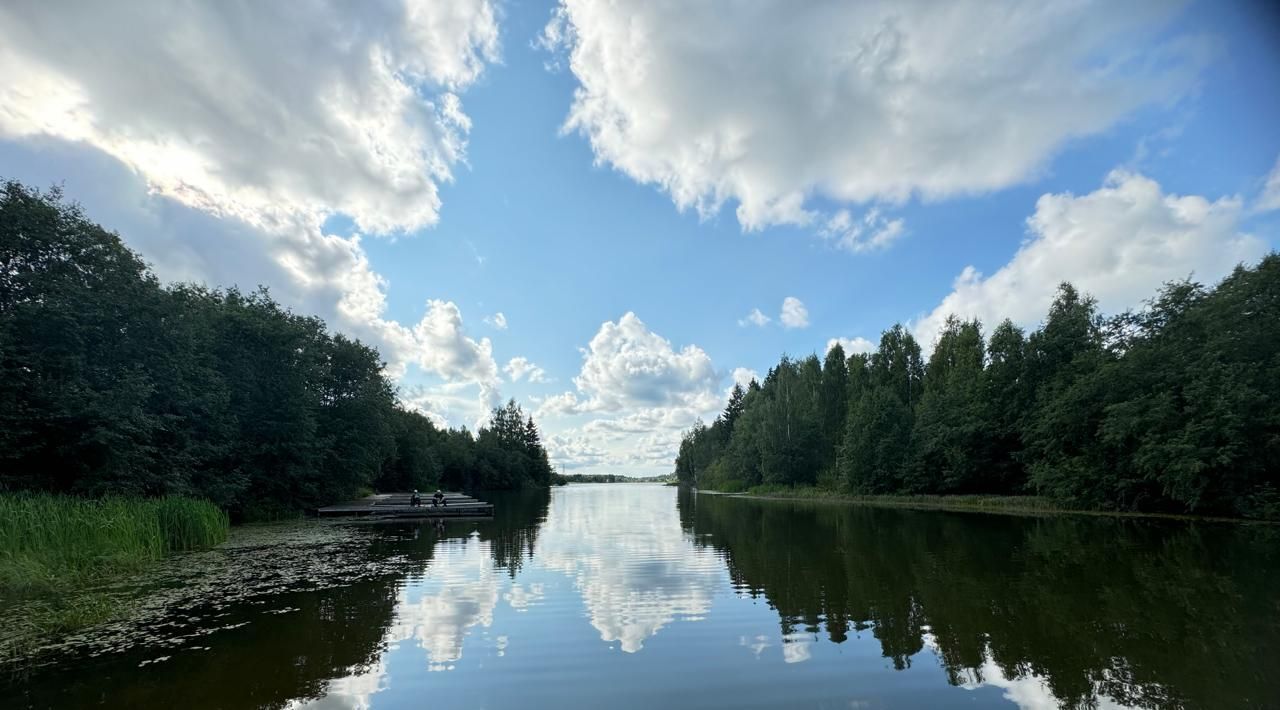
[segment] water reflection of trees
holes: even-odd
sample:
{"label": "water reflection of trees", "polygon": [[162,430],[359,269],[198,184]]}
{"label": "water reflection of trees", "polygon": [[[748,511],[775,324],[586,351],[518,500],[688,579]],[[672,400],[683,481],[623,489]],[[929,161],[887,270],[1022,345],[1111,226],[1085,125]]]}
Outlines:
{"label": "water reflection of trees", "polygon": [[486,501],[495,503],[493,520],[478,524],[476,529],[481,539],[491,542],[494,563],[513,579],[522,568],[526,561],[532,558],[540,527],[546,520],[552,493],[547,489],[522,490],[489,492],[481,495]]}
{"label": "water reflection of trees", "polygon": [[679,500],[682,524],[699,542],[724,552],[735,584],[752,596],[763,596],[779,612],[784,638],[796,631],[824,632],[838,644],[852,633],[871,632],[896,668],[905,668],[927,645],[938,654],[952,684],[981,683],[994,667],[1006,679],[1040,677],[1061,703],[1090,708],[1100,694],[1126,705],[1149,707],[1219,707],[1226,697],[1265,707],[1276,687],[1267,669],[1280,667],[1280,608],[1277,599],[1277,531],[1271,528],[1183,524],[1126,519],[1071,517],[1028,518],[731,499],[683,494]]}
{"label": "water reflection of trees", "polygon": [[[427,670],[448,670],[462,658],[464,639],[473,627],[490,625],[500,596],[502,570],[512,579],[534,553],[539,528],[546,518],[551,493],[544,489],[493,493],[485,497],[495,504],[495,517],[483,520],[438,520],[416,525],[403,525],[393,528],[401,539],[390,544],[402,546],[402,553],[411,564],[411,581],[400,588],[395,617],[382,640],[387,645],[412,640],[425,652]],[[538,591],[513,584],[505,596],[514,609],[534,602]]]}

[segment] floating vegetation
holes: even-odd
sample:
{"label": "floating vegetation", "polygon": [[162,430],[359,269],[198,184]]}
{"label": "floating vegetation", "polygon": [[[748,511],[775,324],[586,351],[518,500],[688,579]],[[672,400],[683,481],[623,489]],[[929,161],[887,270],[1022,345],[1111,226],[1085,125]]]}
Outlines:
{"label": "floating vegetation", "polygon": [[[70,633],[52,634],[44,628],[25,627],[25,632],[15,637],[11,631],[29,615],[37,602],[13,605],[0,604],[0,667],[17,659],[32,668],[64,660],[70,656],[91,658],[143,648],[162,654],[172,651],[208,649],[208,636],[246,626],[252,614],[282,614],[297,611],[293,605],[276,606],[270,599],[281,594],[322,590],[405,573],[405,556],[371,549],[376,539],[388,539],[385,531],[349,525],[297,521],[286,523],[254,525],[234,528],[228,540],[217,548],[173,556],[148,566],[145,573],[87,588],[82,595],[101,600],[116,612]],[[252,612],[256,606],[269,607]]]}

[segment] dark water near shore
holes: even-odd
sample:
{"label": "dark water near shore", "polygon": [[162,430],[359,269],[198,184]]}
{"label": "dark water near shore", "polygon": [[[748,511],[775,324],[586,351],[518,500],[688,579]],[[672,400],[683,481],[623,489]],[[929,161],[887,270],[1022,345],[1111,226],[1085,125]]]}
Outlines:
{"label": "dark water near shore", "polygon": [[148,580],[141,620],[78,637],[24,677],[0,679],[0,707],[270,708],[681,708],[685,707],[964,708],[1280,707],[1280,530],[1272,527],[1084,517],[1027,517],[904,510],[698,496],[657,485],[576,485],[537,495],[500,496],[494,521],[409,524],[298,524],[237,530],[226,548],[172,560]]}

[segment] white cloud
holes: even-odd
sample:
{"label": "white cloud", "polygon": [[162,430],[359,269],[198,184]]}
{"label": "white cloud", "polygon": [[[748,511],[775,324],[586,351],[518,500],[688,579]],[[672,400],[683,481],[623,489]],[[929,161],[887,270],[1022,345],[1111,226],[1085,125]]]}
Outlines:
{"label": "white cloud", "polygon": [[436,374],[450,382],[474,383],[480,387],[482,401],[489,407],[496,406],[500,397],[497,388],[500,381],[497,365],[492,354],[492,345],[488,337],[477,341],[464,334],[460,309],[451,301],[429,300],[426,314],[410,333],[416,363],[425,370]]}
{"label": "white cloud", "polygon": [[751,325],[758,327],[762,327],[766,325],[771,321],[770,317],[761,312],[759,308],[755,308],[745,317],[737,322],[740,327],[745,327]]}
{"label": "white cloud", "polygon": [[505,316],[502,312],[498,312],[490,316],[486,316],[483,320],[486,324],[498,330],[506,330],[508,327],[508,323]]}
{"label": "white cloud", "polygon": [[784,327],[790,329],[803,328],[809,326],[808,311],[802,301],[795,297],[789,296],[783,300],[779,319]]}
{"label": "white cloud", "polygon": [[882,250],[888,247],[905,233],[905,222],[902,218],[890,219],[886,217],[875,207],[865,213],[861,219],[855,220],[849,210],[841,209],[831,216],[820,231],[821,236],[834,241],[837,247],[853,253]]}
{"label": "white cloud", "polygon": [[753,380],[759,381],[761,379],[758,373],[753,369],[742,367],[736,367],[732,372],[732,379],[735,384],[745,387]]}
{"label": "white cloud", "polygon": [[611,457],[607,450],[590,442],[583,437],[571,433],[547,436],[544,443],[551,461],[553,465],[574,468],[600,466],[610,463]]}
{"label": "white cloud", "polygon": [[[654,333],[633,313],[628,312],[616,322],[604,322],[583,353],[584,361],[579,375],[573,379],[577,392],[550,399],[543,406],[560,406],[561,411],[591,411],[616,412],[624,409],[651,406],[679,406],[698,401],[714,390],[720,378],[707,354],[695,345],[689,345],[676,352],[669,341]],[[557,400],[561,405],[550,405]]]}
{"label": "white cloud", "polygon": [[1006,317],[1028,327],[1043,318],[1059,283],[1067,280],[1098,299],[1102,312],[1114,313],[1151,298],[1163,283],[1189,276],[1210,283],[1226,274],[1233,266],[1259,258],[1267,250],[1264,241],[1240,231],[1242,200],[1237,197],[1224,197],[1212,202],[1202,196],[1165,194],[1157,182],[1138,174],[1113,170],[1100,189],[1080,197],[1069,193],[1042,195],[1037,202],[1035,213],[1027,220],[1029,236],[1010,262],[986,278],[970,265],[956,279],[953,291],[927,316],[912,327],[922,346],[931,347],[948,315],[979,318],[990,328]]}
{"label": "white cloud", "polygon": [[584,439],[599,442],[603,445],[620,444],[608,463],[621,466],[671,466],[674,460],[681,431],[697,418],[709,414],[708,410],[722,405],[720,397],[706,399],[700,406],[656,407],[640,409],[615,418],[592,420],[576,430]]}
{"label": "white cloud", "polygon": [[653,407],[637,409],[615,417],[593,419],[580,426],[566,428],[550,438],[548,450],[553,462],[571,469],[583,468],[605,470],[611,473],[668,473],[672,467],[678,448],[681,432],[698,418],[709,419],[723,406],[723,396],[707,397],[697,406]]}
{"label": "white cloud", "polygon": [[439,207],[438,187],[464,158],[469,121],[457,97],[497,56],[498,38],[494,7],[486,0],[405,5],[386,0],[364,5],[316,2],[304,12],[272,5],[135,3],[113,9],[90,3],[67,9],[36,3],[0,6],[0,149],[10,176],[38,184],[67,179],[67,193],[148,259],[162,278],[250,288],[266,284],[279,301],[379,347],[393,376],[401,377],[410,362],[449,380],[479,387],[483,404],[496,399],[497,375],[488,344],[463,337],[455,305],[436,302],[415,328],[385,318],[387,282],[372,269],[359,237],[325,233],[322,226],[330,215],[347,215],[363,231],[377,233],[410,230],[435,223]]}
{"label": "white cloud", "polygon": [[451,420],[450,411],[450,402],[445,394],[434,389],[419,385],[402,389],[397,393],[402,404],[411,411],[415,411],[429,418],[437,427],[448,428]]}
{"label": "white cloud", "polygon": [[0,33],[7,38],[0,59],[0,134],[13,138],[43,136],[87,143],[117,158],[143,177],[153,190],[215,214],[236,216],[256,226],[271,228],[282,215],[350,215],[362,230],[377,232],[416,228],[436,222],[439,207],[438,184],[452,179],[452,167],[464,158],[469,123],[456,93],[474,82],[499,51],[495,8],[486,0],[439,3],[312,3],[304,12],[278,4],[173,4],[156,0],[113,7],[89,2],[70,9],[37,2],[0,8]]}
{"label": "white cloud", "polygon": [[1139,107],[1172,101],[1191,88],[1208,55],[1208,43],[1185,35],[1161,40],[1155,35],[1181,10],[1181,3],[1108,3],[1101,0],[1031,5],[1013,0],[939,4],[926,0],[865,2],[751,3],[639,0],[604,3],[587,0],[562,0],[541,41],[563,59],[579,83],[563,130],[586,136],[598,162],[667,192],[678,207],[712,216],[727,202],[736,202],[736,218],[746,231],[774,224],[811,224],[821,216],[807,204],[815,195],[839,202],[901,201],[914,196],[937,198],[999,189],[1034,178],[1058,149],[1071,138],[1099,133]]}
{"label": "white cloud", "polygon": [[420,384],[399,388],[399,398],[403,405],[430,418],[441,429],[462,426],[470,427],[473,431],[488,423],[493,406],[500,404],[500,398],[496,398],[472,383],[460,382],[447,382],[439,384],[427,385]]}
{"label": "white cloud", "polygon": [[841,346],[847,356],[857,353],[870,353],[877,349],[877,344],[863,337],[857,337],[853,338],[833,338],[828,340],[824,353],[828,353],[837,345]]}
{"label": "white cloud", "polygon": [[504,368],[512,382],[518,382],[523,378],[532,383],[538,383],[547,381],[546,373],[544,369],[538,366],[523,356],[519,356],[511,359]]}
{"label": "white cloud", "polygon": [[548,448],[554,462],[573,467],[615,467],[624,471],[669,469],[674,459],[681,431],[697,418],[711,416],[723,406],[719,385],[722,379],[706,353],[693,344],[676,351],[670,342],[650,330],[634,313],[627,313],[616,322],[605,322],[583,351],[584,360],[579,375],[573,378],[575,390],[548,397],[540,405],[536,417],[552,420],[567,416],[590,415],[594,418],[582,425],[562,428],[549,440]]}
{"label": "white cloud", "polygon": [[1263,188],[1255,202],[1253,208],[1254,212],[1262,212],[1280,210],[1280,157],[1268,175]]}

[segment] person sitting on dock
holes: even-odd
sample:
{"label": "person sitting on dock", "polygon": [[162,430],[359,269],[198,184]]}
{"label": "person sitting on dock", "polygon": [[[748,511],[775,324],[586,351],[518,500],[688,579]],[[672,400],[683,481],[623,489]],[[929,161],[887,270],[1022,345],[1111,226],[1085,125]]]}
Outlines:
{"label": "person sitting on dock", "polygon": [[416,488],[412,492],[409,503],[410,507],[417,507],[421,506],[422,502],[421,497]]}
{"label": "person sitting on dock", "polygon": [[437,507],[442,506],[447,506],[447,501],[444,495],[440,489],[437,489],[433,496],[433,506]]}

